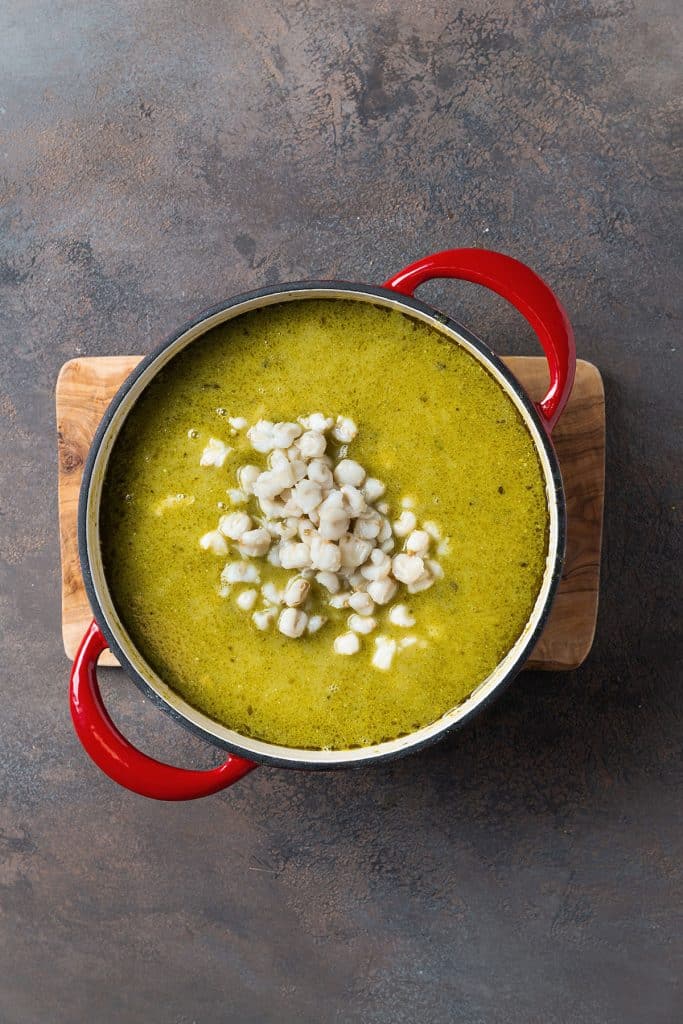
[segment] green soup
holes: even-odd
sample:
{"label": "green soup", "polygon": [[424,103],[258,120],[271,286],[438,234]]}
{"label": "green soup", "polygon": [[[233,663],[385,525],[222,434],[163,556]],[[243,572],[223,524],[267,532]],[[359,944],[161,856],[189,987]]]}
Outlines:
{"label": "green soup", "polygon": [[[147,388],[127,418],[111,454],[101,505],[104,569],[115,606],[133,642],[158,675],[193,706],[241,734],[292,747],[342,749],[392,739],[429,724],[462,701],[493,670],[522,633],[535,604],[544,571],[548,544],[548,512],[543,474],[531,436],[509,397],[477,360],[433,328],[394,311],[354,300],[304,300],[280,304],[246,314],[208,333],[174,358]],[[348,453],[384,482],[393,519],[400,513],[402,497],[411,497],[418,520],[436,522],[447,541],[439,557],[444,576],[425,592],[400,597],[416,618],[415,631],[425,642],[402,651],[387,673],[372,668],[370,637],[354,657],[334,656],[331,643],[345,628],[348,610],[328,611],[329,621],[318,633],[293,641],[275,630],[259,631],[233,600],[220,596],[219,576],[226,560],[200,549],[197,538],[214,528],[240,465],[257,461],[244,432],[231,437],[227,417],[292,421],[316,410],[353,417],[360,430]],[[221,469],[199,467],[200,453],[211,436],[234,448]],[[288,574],[261,559],[261,578],[281,584]],[[405,632],[384,620],[381,633],[397,637]]]}

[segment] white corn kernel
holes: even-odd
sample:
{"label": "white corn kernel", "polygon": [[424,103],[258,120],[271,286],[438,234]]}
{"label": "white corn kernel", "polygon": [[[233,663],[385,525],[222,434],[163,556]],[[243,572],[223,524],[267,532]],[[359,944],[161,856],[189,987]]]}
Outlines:
{"label": "white corn kernel", "polygon": [[300,425],[296,423],[286,422],[275,423],[273,428],[272,435],[275,446],[278,448],[286,449],[290,447],[293,443],[302,433],[302,429]]}
{"label": "white corn kernel", "polygon": [[365,480],[363,487],[363,493],[367,502],[373,504],[381,498],[384,494],[386,489],[384,484],[378,479],[373,477],[370,477]]}
{"label": "white corn kernel", "polygon": [[422,558],[416,555],[400,554],[394,557],[392,561],[392,573],[397,580],[406,584],[410,584],[414,583],[421,577],[425,570],[424,562]]}
{"label": "white corn kernel", "polygon": [[353,518],[363,515],[367,510],[367,504],[362,493],[355,485],[345,484],[341,486],[342,500],[342,506],[347,513]]}
{"label": "white corn kernel", "polygon": [[381,514],[385,516],[389,514],[390,508],[389,504],[385,501],[377,503],[375,507],[377,511]]}
{"label": "white corn kernel", "polygon": [[[417,644],[417,638],[414,636],[408,636],[398,641],[398,645],[401,650],[408,648]],[[420,646],[427,646],[423,641]]]}
{"label": "white corn kernel", "polygon": [[280,549],[280,561],[283,568],[290,569],[307,568],[311,563],[311,559],[308,546],[303,543],[288,542],[283,544]]}
{"label": "white corn kernel", "polygon": [[168,510],[176,509],[189,506],[195,503],[195,496],[182,493],[177,493],[168,496],[160,501],[154,508],[155,515],[160,517]]}
{"label": "white corn kernel", "polygon": [[234,450],[222,441],[215,438],[210,438],[208,444],[204,449],[200,458],[200,466],[205,467],[214,466],[220,468],[223,466],[228,456]]}
{"label": "white corn kernel", "polygon": [[244,611],[251,611],[256,601],[258,594],[257,590],[253,589],[248,589],[241,592],[236,599],[236,603],[239,608]]}
{"label": "white corn kernel", "polygon": [[391,623],[402,628],[409,628],[415,625],[415,618],[410,612],[407,606],[403,604],[397,604],[392,607],[389,612],[389,619]]}
{"label": "white corn kernel", "polygon": [[310,582],[302,577],[296,577],[290,580],[285,589],[284,596],[284,603],[289,607],[295,607],[302,604],[305,601],[310,589]]}
{"label": "white corn kernel", "polygon": [[308,430],[299,437],[297,442],[297,446],[302,457],[308,460],[318,458],[324,454],[327,442],[323,434],[317,431]]}
{"label": "white corn kernel", "polygon": [[260,420],[248,430],[247,436],[253,448],[257,451],[264,454],[269,452],[276,446],[273,439],[273,434],[274,424],[270,421]]}
{"label": "white corn kernel", "polygon": [[281,567],[280,555],[281,549],[281,545],[279,544],[271,547],[266,557],[267,562],[274,567]]}
{"label": "white corn kernel", "polygon": [[321,571],[316,574],[315,578],[319,585],[325,588],[330,594],[334,594],[338,592],[341,585],[338,577],[335,572],[327,571]]}
{"label": "white corn kernel", "polygon": [[306,417],[299,418],[299,422],[305,429],[323,433],[331,429],[335,420],[331,417],[326,417],[320,412],[315,412]]}
{"label": "white corn kernel", "polygon": [[306,463],[303,459],[295,458],[290,461],[290,463],[292,472],[296,483],[304,479],[308,474],[308,468]]}
{"label": "white corn kernel", "polygon": [[341,555],[341,563],[343,567],[356,568],[362,565],[370,555],[373,546],[370,541],[360,539],[348,534],[339,539],[339,547]]}
{"label": "white corn kernel", "polygon": [[260,499],[272,500],[278,497],[284,491],[292,487],[295,481],[293,472],[289,463],[277,469],[268,470],[262,473],[253,485],[254,494]]}
{"label": "white corn kernel", "polygon": [[253,613],[252,620],[259,630],[266,630],[271,626],[277,615],[277,610],[274,608],[269,608]]}
{"label": "white corn kernel", "polygon": [[282,593],[272,581],[267,581],[261,588],[261,593],[264,600],[268,605],[278,606],[282,604]]}
{"label": "white corn kernel", "polygon": [[362,635],[366,635],[370,633],[376,628],[377,624],[376,620],[370,616],[363,616],[359,614],[351,614],[348,619],[349,628],[354,632]]}
{"label": "white corn kernel", "polygon": [[248,425],[248,421],[243,417],[229,417],[228,421],[230,425],[234,430],[239,431],[244,429]]}
{"label": "white corn kernel", "polygon": [[348,607],[351,593],[347,591],[345,592],[340,592],[331,596],[328,602],[331,608],[340,609]]}
{"label": "white corn kernel", "polygon": [[250,516],[243,512],[235,512],[219,517],[218,529],[224,536],[234,540],[239,540],[243,534],[251,529],[252,525],[252,521]]}
{"label": "white corn kernel", "polygon": [[308,518],[302,518],[297,521],[298,525],[297,532],[299,537],[302,541],[310,546],[315,536],[317,536],[317,531],[316,529]]}
{"label": "white corn kernel", "polygon": [[319,511],[320,516],[319,529],[320,536],[327,541],[338,540],[346,534],[349,526],[349,518],[342,508],[327,505],[329,498],[320,506]]}
{"label": "white corn kernel", "polygon": [[431,521],[428,521],[423,524],[423,529],[435,540],[439,541],[441,538],[441,532],[437,524]]}
{"label": "white corn kernel", "polygon": [[248,464],[240,467],[237,472],[238,481],[242,490],[247,494],[253,494],[253,485],[261,474],[261,470],[256,466],[252,464]]}
{"label": "white corn kernel", "polygon": [[359,463],[350,459],[342,459],[337,465],[334,470],[334,478],[338,485],[351,485],[355,487],[360,487],[365,479],[365,471]]}
{"label": "white corn kernel", "polygon": [[320,534],[312,538],[310,548],[310,560],[314,568],[324,571],[337,572],[341,566],[341,553],[339,547],[331,541],[325,540],[320,530]]}
{"label": "white corn kernel", "polygon": [[294,517],[290,517],[272,525],[275,533],[283,540],[290,540],[297,536],[301,520]]}
{"label": "white corn kernel", "polygon": [[323,508],[328,509],[343,509],[344,498],[340,489],[332,488],[327,495],[323,504]]}
{"label": "white corn kernel", "polygon": [[356,423],[348,417],[338,416],[336,423],[332,431],[333,438],[342,443],[347,444],[353,441],[357,434],[358,430]]}
{"label": "white corn kernel", "polygon": [[416,554],[420,556],[426,555],[429,549],[430,541],[430,536],[425,530],[413,530],[408,537],[405,545],[406,551],[410,554]]}
{"label": "white corn kernel", "polygon": [[286,452],[279,448],[271,450],[267,460],[269,469],[275,470],[284,468],[289,466],[290,461]]}
{"label": "white corn kernel", "polygon": [[339,575],[343,575],[346,579],[349,585],[354,591],[358,591],[364,593],[367,591],[368,582],[357,569],[352,572],[348,569],[342,569]]}
{"label": "white corn kernel", "polygon": [[290,607],[283,610],[280,614],[278,622],[278,629],[284,635],[291,638],[299,638],[305,630],[308,622],[308,618],[307,614],[299,609]]}
{"label": "white corn kernel", "polygon": [[414,506],[414,501],[412,497],[406,496],[401,499],[401,505],[403,509],[412,509]]}
{"label": "white corn kernel", "polygon": [[415,529],[417,521],[414,512],[405,509],[401,514],[398,520],[393,523],[393,530],[396,535],[400,537],[405,537]]}
{"label": "white corn kernel", "polygon": [[284,502],[260,498],[259,503],[263,515],[269,518],[286,518],[285,506]]}
{"label": "white corn kernel", "polygon": [[349,599],[348,605],[361,616],[371,616],[375,607],[373,599],[368,593],[358,592],[354,592]]}
{"label": "white corn kernel", "polygon": [[354,535],[365,540],[376,540],[381,528],[381,520],[379,516],[370,514],[366,515],[365,514],[355,520],[353,531]]}
{"label": "white corn kernel", "polygon": [[217,530],[206,532],[199,540],[199,544],[202,549],[217,555],[226,555],[228,551],[228,547],[222,533]]}
{"label": "white corn kernel", "polygon": [[394,596],[398,588],[397,582],[389,576],[381,579],[372,581],[368,586],[367,592],[376,603],[382,605],[386,605]]}
{"label": "white corn kernel", "polygon": [[360,642],[357,635],[353,632],[348,632],[338,636],[335,640],[333,645],[335,653],[342,655],[352,655],[358,652],[360,646]]}
{"label": "white corn kernel", "polygon": [[373,666],[381,670],[385,671],[390,669],[396,652],[397,645],[395,640],[381,636],[375,639],[376,649],[372,659]]}
{"label": "white corn kernel", "polygon": [[425,572],[414,582],[407,585],[408,592],[412,594],[418,593],[430,588],[434,584],[435,580],[429,571],[425,570]]}
{"label": "white corn kernel", "polygon": [[396,544],[392,536],[385,541],[380,544],[381,551],[385,553],[389,553],[393,551]]}
{"label": "white corn kernel", "polygon": [[386,578],[391,573],[391,559],[388,554],[384,553],[381,549],[375,548],[371,553],[369,561],[361,567],[360,571],[364,578],[368,580],[380,580]]}
{"label": "white corn kernel", "polygon": [[387,540],[391,539],[393,536],[391,525],[388,519],[382,518],[380,522],[380,528],[377,537],[378,541],[380,544]]}
{"label": "white corn kernel", "polygon": [[435,579],[439,579],[443,578],[444,574],[443,570],[439,562],[435,560],[431,559],[427,559],[425,564],[427,569]]}
{"label": "white corn kernel", "polygon": [[303,511],[295,496],[291,491],[289,496],[285,502],[284,509],[284,515],[288,517],[294,517],[298,518],[303,515]]}
{"label": "white corn kernel", "polygon": [[265,555],[270,547],[272,540],[269,531],[261,527],[259,528],[247,531],[242,535],[239,541],[239,549],[241,554],[252,557],[259,557]]}
{"label": "white corn kernel", "polygon": [[301,479],[296,485],[293,492],[297,502],[304,513],[308,514],[319,506],[322,500],[323,495],[320,486],[309,479]]}
{"label": "white corn kernel", "polygon": [[245,504],[248,500],[248,496],[246,492],[239,488],[227,489],[227,494],[232,504],[235,505]]}
{"label": "white corn kernel", "polygon": [[309,479],[320,486],[323,489],[328,490],[332,488],[334,483],[333,475],[329,466],[322,459],[314,459],[308,465],[307,474]]}
{"label": "white corn kernel", "polygon": [[327,621],[326,617],[319,614],[309,616],[307,627],[307,633],[312,634],[318,632]]}
{"label": "white corn kernel", "polygon": [[260,575],[257,567],[250,563],[242,561],[238,562],[227,563],[224,568],[220,578],[223,583],[231,584],[236,583],[260,583]]}

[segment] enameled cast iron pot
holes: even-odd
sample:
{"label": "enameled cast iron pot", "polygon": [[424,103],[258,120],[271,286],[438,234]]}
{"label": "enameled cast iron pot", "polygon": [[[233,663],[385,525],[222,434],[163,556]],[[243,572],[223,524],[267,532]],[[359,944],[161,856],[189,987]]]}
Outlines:
{"label": "enameled cast iron pot", "polygon": [[[571,327],[562,306],[545,283],[530,268],[503,254],[475,249],[458,249],[437,253],[412,264],[379,287],[332,281],[297,282],[240,295],[215,306],[178,330],[132,372],[114,398],[96,434],[85,469],[79,507],[79,549],[84,581],[95,617],[84,637],[72,668],[70,693],[72,719],[83,746],[100,768],[121,785],[148,797],[170,800],[190,799],[217,792],[241,778],[260,762],[283,767],[324,768],[359,765],[379,761],[419,749],[471,718],[502,691],[524,664],[545,623],[560,578],[565,548],[565,504],[559,465],[549,436],[569,397],[575,373],[575,348]],[[472,354],[494,377],[518,409],[535,444],[545,480],[549,517],[549,549],[543,581],[533,612],[521,636],[494,671],[462,703],[435,722],[410,735],[362,749],[326,751],[287,748],[240,735],[187,704],[154,673],[131,643],[113,605],[103,572],[100,539],[100,502],[108,457],[124,421],[146,386],[169,360],[188,345],[198,342],[207,331],[237,316],[267,305],[310,298],[349,299],[390,308],[430,325]],[[467,330],[412,296],[415,288],[433,278],[457,278],[484,285],[514,304],[537,334],[549,362],[550,385],[546,395],[536,406],[497,356]],[[230,752],[224,763],[209,771],[197,771],[168,766],[141,753],[126,740],[112,722],[102,702],[96,678],[97,657],[108,646],[147,697],[189,728]]]}

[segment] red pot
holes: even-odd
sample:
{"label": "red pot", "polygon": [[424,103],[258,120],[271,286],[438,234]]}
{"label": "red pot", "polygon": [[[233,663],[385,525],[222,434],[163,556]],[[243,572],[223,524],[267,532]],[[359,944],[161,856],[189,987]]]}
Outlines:
{"label": "red pot", "polygon": [[[73,665],[70,694],[72,717],[78,736],[93,760],[116,782],[142,795],[165,800],[189,799],[213,793],[232,784],[261,763],[300,768],[327,768],[358,765],[384,760],[422,748],[470,719],[502,691],[524,664],[545,623],[561,575],[565,542],[565,505],[559,465],[549,436],[569,397],[575,374],[575,349],[572,331],[562,306],[547,285],[528,267],[505,255],[475,248],[439,252],[410,265],[380,287],[330,281],[298,282],[241,295],[208,310],[171,336],[133,371],[114,398],[96,434],[84,472],[79,511],[79,548],[84,581],[95,617],[82,642]],[[190,706],[153,673],[129,639],[110,598],[102,566],[99,526],[99,506],[109,453],[128,413],[152,378],[178,352],[217,325],[261,306],[312,297],[352,299],[392,308],[432,326],[477,357],[512,399],[532,437],[545,478],[549,518],[549,550],[545,573],[536,603],[524,631],[493,672],[459,705],[428,726],[408,736],[360,749],[336,751],[297,750],[239,735]],[[504,364],[469,331],[412,296],[418,285],[435,278],[457,278],[484,285],[508,300],[522,313],[537,334],[549,362],[550,384],[547,394],[536,406]],[[208,772],[170,767],[136,750],[115,727],[102,702],[96,676],[97,658],[108,645],[147,697],[189,728],[230,752],[224,763]]]}

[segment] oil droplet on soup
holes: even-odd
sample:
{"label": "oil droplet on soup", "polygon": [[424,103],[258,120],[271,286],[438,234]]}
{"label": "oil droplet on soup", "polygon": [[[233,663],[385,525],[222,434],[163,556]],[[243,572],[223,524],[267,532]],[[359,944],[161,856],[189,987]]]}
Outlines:
{"label": "oil droplet on soup", "polygon": [[[114,604],[131,639],[154,671],[189,703],[239,733],[292,747],[342,749],[392,739],[430,723],[458,704],[489,675],[523,632],[538,595],[547,557],[548,513],[542,470],[530,434],[507,394],[471,355],[431,327],[393,311],[354,301],[305,299],[254,311],[208,333],[174,358],[150,384],[127,419],[111,454],[102,501],[102,537],[105,571]],[[418,618],[428,644],[406,648],[387,673],[371,669],[372,643],[350,658],[330,657],[330,642],[343,626],[348,610],[301,642],[246,626],[243,610],[220,596],[217,582],[222,562],[200,550],[196,538],[215,528],[216,510],[251,451],[244,434],[230,434],[229,417],[289,421],[319,408],[352,417],[360,428],[352,456],[388,485],[385,499],[399,516],[403,495],[412,495],[419,521],[436,520],[448,541],[439,557],[445,576],[420,596]],[[209,438],[222,439],[230,449],[221,468],[203,469],[198,463]],[[282,571],[263,562],[260,579],[282,585]],[[404,634],[398,625],[386,631],[398,641]],[[170,493],[186,500],[168,502]]]}

